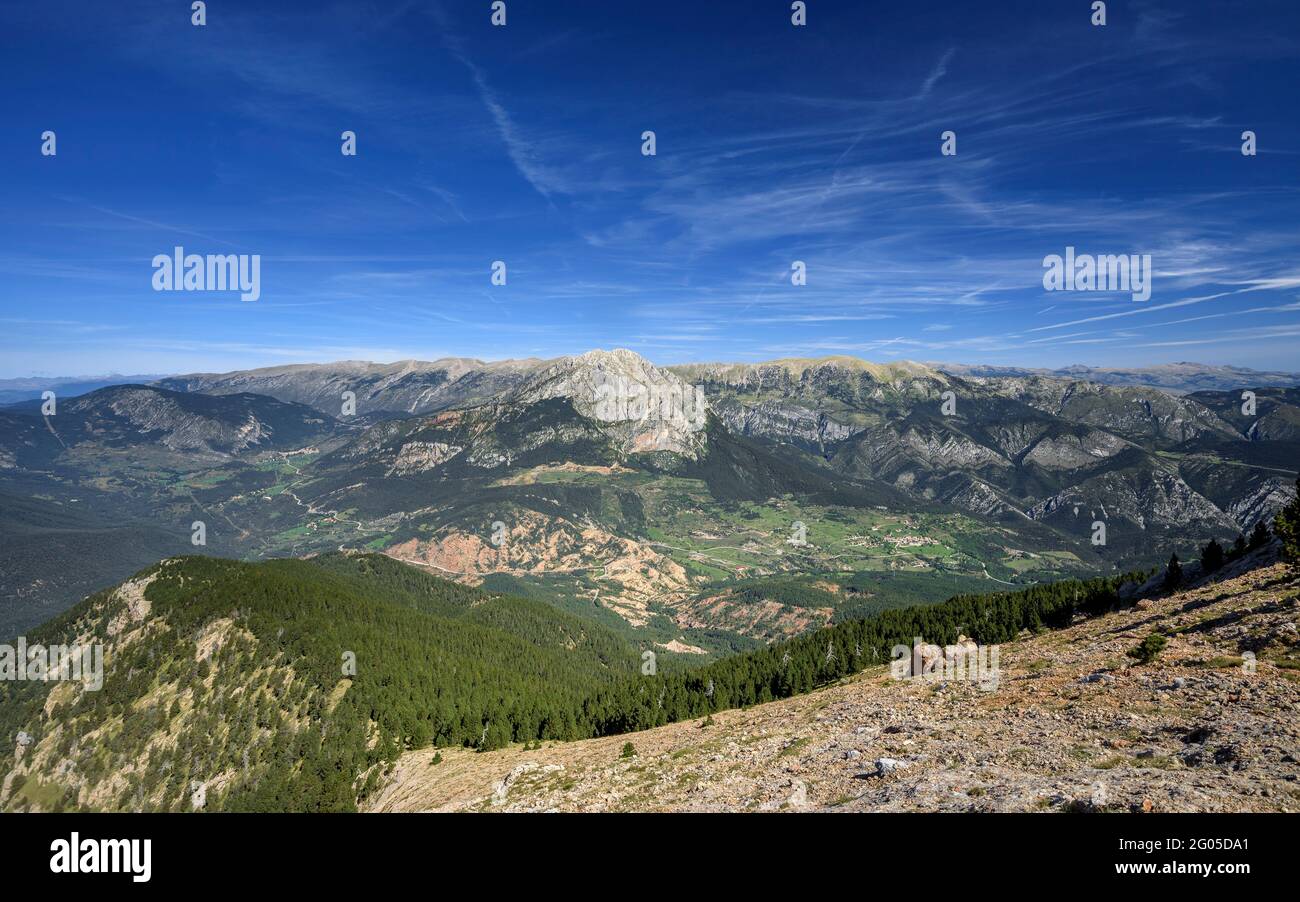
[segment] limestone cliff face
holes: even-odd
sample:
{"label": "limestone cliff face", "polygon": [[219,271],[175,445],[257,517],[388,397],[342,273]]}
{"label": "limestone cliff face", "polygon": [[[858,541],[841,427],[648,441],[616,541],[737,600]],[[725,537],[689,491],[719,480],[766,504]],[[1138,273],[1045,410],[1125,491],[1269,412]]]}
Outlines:
{"label": "limestone cliff face", "polygon": [[779,394],[788,398],[817,398],[830,394],[844,401],[881,401],[894,397],[925,397],[937,394],[934,388],[948,385],[949,377],[925,365],[904,361],[888,364],[875,364],[852,357],[827,357],[814,359],[786,359],[750,364],[704,363],[670,367],[671,371],[687,380],[700,383],[720,393],[727,390],[749,394],[766,393]]}
{"label": "limestone cliff face", "polygon": [[1083,436],[1048,437],[1037,443],[1023,455],[1022,462],[1037,464],[1045,469],[1060,470],[1074,470],[1090,466],[1113,457],[1129,446],[1127,442],[1111,434],[1098,430],[1094,430]]}
{"label": "limestone cliff face", "polygon": [[1131,386],[1110,386],[1091,382],[1034,376],[1025,378],[971,378],[970,382],[1003,397],[1014,399],[1036,409],[1075,423],[1097,426],[1135,440],[1152,439],[1178,443],[1204,436],[1234,438],[1237,431],[1215,413],[1194,400],[1151,388]]}
{"label": "limestone cliff face", "polygon": [[774,438],[786,441],[800,441],[825,445],[842,441],[860,432],[861,428],[851,424],[838,421],[828,414],[795,404],[776,401],[760,401],[752,403],[742,403],[734,399],[725,399],[718,402],[715,409],[726,426],[732,431],[742,435]]}
{"label": "limestone cliff face", "polygon": [[1030,519],[1054,521],[1070,516],[1078,517],[1076,509],[1086,509],[1090,516],[1111,523],[1118,521],[1134,524],[1140,530],[1175,525],[1201,532],[1230,535],[1238,530],[1238,524],[1225,512],[1195,491],[1175,473],[1166,471],[1145,472],[1109,472],[1087,480],[1033,505],[1027,512]]}
{"label": "limestone cliff face", "polygon": [[580,356],[563,358],[538,372],[506,398],[508,403],[532,403],[555,398],[568,398],[579,413],[596,420],[617,436],[625,453],[665,451],[696,458],[704,449],[708,407],[703,391],[669,371],[655,367],[639,355],[624,349],[609,351],[594,350]]}

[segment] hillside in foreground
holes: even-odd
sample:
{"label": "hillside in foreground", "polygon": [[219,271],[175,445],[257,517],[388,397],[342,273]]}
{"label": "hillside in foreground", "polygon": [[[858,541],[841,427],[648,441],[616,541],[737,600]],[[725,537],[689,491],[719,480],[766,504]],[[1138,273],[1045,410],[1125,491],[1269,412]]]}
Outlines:
{"label": "hillside in foreground", "polygon": [[[461,749],[419,750],[401,756],[391,782],[367,802],[368,810],[593,811],[1063,811],[1300,811],[1300,651],[1297,647],[1300,583],[1279,564],[1267,564],[1245,572],[1224,571],[1221,579],[1001,646],[999,687],[989,692],[972,683],[895,680],[879,665],[817,692],[712,716],[711,726],[699,719],[627,735],[481,753]],[[1152,663],[1140,664],[1126,654],[1154,631],[1168,636],[1168,644]],[[629,740],[636,756],[621,757]]]}
{"label": "hillside in foreground", "polygon": [[[12,752],[0,760],[0,811],[283,811],[353,810],[403,748],[464,742],[487,748],[539,732],[599,687],[636,672],[636,650],[600,627],[540,602],[492,594],[440,580],[378,555],[334,555],[304,560],[277,560],[254,564],[201,557],[172,558],[144,570],[120,586],[95,594],[28,636],[29,646],[77,644],[102,647],[102,687],[88,690],[74,681],[0,680],[0,740]],[[551,724],[554,735],[567,735],[565,723]]]}

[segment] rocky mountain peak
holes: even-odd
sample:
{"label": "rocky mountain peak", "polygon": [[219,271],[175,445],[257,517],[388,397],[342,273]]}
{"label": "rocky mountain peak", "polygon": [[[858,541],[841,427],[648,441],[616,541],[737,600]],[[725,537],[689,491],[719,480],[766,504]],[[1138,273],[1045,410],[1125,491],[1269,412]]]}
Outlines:
{"label": "rocky mountain peak", "polygon": [[703,391],[670,371],[656,367],[640,355],[627,349],[603,350],[597,349],[580,355],[561,358],[538,372],[513,393],[510,400],[519,403],[531,403],[556,398],[568,398],[581,414],[608,424],[622,434],[624,449],[629,452],[668,451],[695,456],[702,447],[708,409]]}

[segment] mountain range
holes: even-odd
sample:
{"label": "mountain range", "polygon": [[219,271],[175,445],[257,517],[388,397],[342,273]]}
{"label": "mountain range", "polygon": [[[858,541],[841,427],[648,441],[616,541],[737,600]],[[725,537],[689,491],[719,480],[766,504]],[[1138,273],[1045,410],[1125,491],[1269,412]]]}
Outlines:
{"label": "mountain range", "polygon": [[1262,387],[1289,388],[1300,387],[1300,374],[1276,371],[1260,371],[1245,367],[1180,362],[1169,364],[1136,368],[1098,367],[1075,365],[1055,369],[953,364],[932,364],[935,368],[958,375],[985,376],[1045,376],[1095,382],[1119,386],[1146,386],[1180,394],[1198,391],[1228,391],[1243,385]]}
{"label": "mountain range", "polygon": [[111,375],[71,377],[32,377],[0,379],[0,406],[41,398],[45,391],[55,391],[61,395],[71,397],[114,385],[147,383],[163,378],[164,374],[148,375]]}
{"label": "mountain range", "polygon": [[957,373],[911,362],[877,364],[846,357],[658,367],[633,352],[616,349],[551,360],[340,363],[164,378],[148,385],[115,385],[58,401],[51,417],[33,400],[0,408],[0,492],[5,496],[2,631],[19,632],[160,557],[186,551],[255,559],[342,550],[376,551],[466,584],[546,601],[666,652],[709,658],[893,605],[941,599],[952,593],[1147,566],[1215,537],[1231,541],[1289,499],[1300,441],[1300,390],[1248,384],[1187,394],[1045,374]]}

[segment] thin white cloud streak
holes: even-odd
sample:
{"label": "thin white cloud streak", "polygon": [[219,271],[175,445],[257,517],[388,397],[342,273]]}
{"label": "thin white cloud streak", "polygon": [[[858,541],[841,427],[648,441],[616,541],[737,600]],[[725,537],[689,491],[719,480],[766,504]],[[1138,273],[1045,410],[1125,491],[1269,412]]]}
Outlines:
{"label": "thin white cloud streak", "polygon": [[1145,343],[1128,346],[1135,348],[1146,348],[1208,345],[1238,342],[1251,342],[1284,338],[1300,337],[1300,329],[1285,329],[1283,330],[1265,330],[1253,332],[1249,334],[1231,334],[1199,339],[1188,339]]}
{"label": "thin white cloud streak", "polygon": [[1191,298],[1165,304],[1145,307],[1116,313],[1100,315],[1066,322],[1031,328],[1027,332],[1037,332],[1057,329],[1077,325],[1149,313],[1161,310],[1193,305],[1237,294],[1256,289],[1238,289],[1209,295]]}
{"label": "thin white cloud streak", "polygon": [[924,82],[916,99],[921,100],[927,98],[939,80],[947,74],[949,62],[955,52],[955,48],[949,48],[943,55]]}
{"label": "thin white cloud streak", "polygon": [[470,73],[480,99],[490,116],[509,158],[521,176],[549,203],[554,193],[568,193],[555,172],[536,158],[537,151],[534,144],[520,137],[518,126],[489,84],[483,69],[471,59],[454,32],[450,20],[436,1],[428,9],[439,28],[446,48]]}

